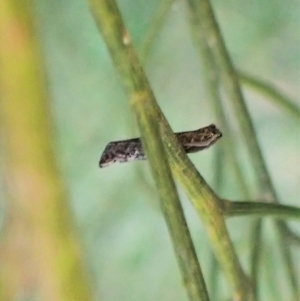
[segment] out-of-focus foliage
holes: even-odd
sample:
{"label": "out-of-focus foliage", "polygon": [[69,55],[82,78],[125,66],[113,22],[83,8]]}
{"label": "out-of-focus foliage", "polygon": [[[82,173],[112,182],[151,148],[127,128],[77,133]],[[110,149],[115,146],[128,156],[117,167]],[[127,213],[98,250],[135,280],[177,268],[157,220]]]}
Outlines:
{"label": "out-of-focus foliage", "polygon": [[[36,4],[37,27],[45,57],[53,112],[57,133],[57,152],[85,245],[86,255],[93,278],[93,286],[100,300],[185,300],[186,296],[182,286],[169,238],[158,205],[157,196],[145,162],[116,164],[106,169],[98,169],[98,160],[105,146],[109,141],[130,138],[139,134],[105,46],[95,26],[86,2],[82,0],[47,1],[39,0]],[[215,1],[214,6],[226,42],[236,66],[240,69],[272,82],[292,97],[299,97],[299,37],[297,1]],[[146,64],[146,70],[158,101],[174,130],[179,131],[195,129],[213,122],[218,123],[205,96],[200,63],[190,37],[184,1],[176,1],[166,18],[165,24],[155,41]],[[256,94],[246,92],[246,98],[263,150],[264,155],[279,195],[286,204],[299,205],[300,187],[299,183],[300,173],[299,169],[300,131],[296,122]],[[119,5],[138,49],[156,8],[160,1],[120,0]],[[182,195],[187,215],[205,273],[210,267],[210,251],[198,218]],[[247,226],[250,218],[239,218],[228,223],[238,254],[246,265],[249,251]],[[213,148],[201,153],[190,156],[206,180],[213,186],[214,165]],[[240,199],[241,195],[228,165],[228,174],[219,192],[222,197]],[[277,252],[272,252],[266,247],[268,254],[264,259],[272,271],[274,281],[281,278],[280,258]],[[251,186],[252,170],[240,139],[236,146],[240,152],[242,166]],[[265,300],[283,300],[272,285],[265,285],[262,292]],[[266,226],[268,233],[266,245],[271,245],[275,235],[273,228]],[[232,124],[236,124],[233,114],[229,112]],[[226,132],[220,143],[226,143]],[[264,272],[262,277],[268,278],[268,272]],[[240,134],[237,128],[233,135]]]}

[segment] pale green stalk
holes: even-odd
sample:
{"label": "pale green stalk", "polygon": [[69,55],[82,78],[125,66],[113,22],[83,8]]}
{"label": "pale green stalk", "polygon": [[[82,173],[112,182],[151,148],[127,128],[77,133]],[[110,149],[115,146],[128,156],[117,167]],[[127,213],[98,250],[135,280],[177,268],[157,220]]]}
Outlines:
{"label": "pale green stalk", "polygon": [[[160,133],[164,142],[172,170],[174,175],[186,191],[187,194],[200,214],[208,231],[211,242],[221,266],[224,270],[228,279],[234,290],[235,300],[246,300],[249,290],[249,285],[248,280],[244,274],[234,250],[227,231],[224,219],[219,208],[219,201],[217,197],[203,179],[187,157],[174,135],[160,109],[153,97],[148,84],[145,84],[145,80],[131,43],[130,37],[126,29],[121,22],[119,15],[112,13],[115,9],[115,5],[114,1],[90,1],[96,21],[106,41],[117,69],[124,85],[129,94],[134,92],[136,88],[142,86],[146,97],[149,99],[149,105],[152,106],[155,112],[155,118],[160,127]],[[107,13],[111,14],[108,18]],[[112,41],[109,40],[111,36]]]}
{"label": "pale green stalk", "polygon": [[[159,109],[146,77],[142,69],[131,41],[130,35],[125,26],[115,1],[111,0],[91,0],[90,3],[92,12],[98,27],[101,32],[126,91],[133,110],[137,118],[142,137],[143,144],[152,169],[153,176],[159,192],[161,200],[161,205],[169,230],[186,290],[191,301],[208,301],[209,299],[201,270],[197,258],[183,213],[173,180],[163,145],[160,136],[160,123],[157,117]],[[174,136],[170,129],[168,134]]]}
{"label": "pale green stalk", "polygon": [[73,216],[68,203],[66,191],[59,172],[53,148],[53,132],[48,95],[45,79],[44,63],[40,54],[36,31],[33,24],[33,5],[31,0],[0,0],[0,104],[2,144],[4,157],[5,185],[7,196],[5,203],[6,213],[4,223],[4,229],[0,249],[0,278],[2,282],[0,296],[4,301],[15,300],[23,297],[28,300],[32,298],[48,301],[89,301],[93,300],[87,272],[85,269]]}

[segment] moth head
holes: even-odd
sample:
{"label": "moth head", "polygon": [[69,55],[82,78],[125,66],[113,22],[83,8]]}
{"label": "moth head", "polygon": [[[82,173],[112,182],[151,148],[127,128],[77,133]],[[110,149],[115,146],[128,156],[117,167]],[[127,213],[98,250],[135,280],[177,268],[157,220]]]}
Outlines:
{"label": "moth head", "polygon": [[206,141],[208,145],[212,145],[215,142],[220,138],[222,137],[222,134],[220,130],[213,124],[210,125],[204,128],[200,129],[202,132],[202,139]]}

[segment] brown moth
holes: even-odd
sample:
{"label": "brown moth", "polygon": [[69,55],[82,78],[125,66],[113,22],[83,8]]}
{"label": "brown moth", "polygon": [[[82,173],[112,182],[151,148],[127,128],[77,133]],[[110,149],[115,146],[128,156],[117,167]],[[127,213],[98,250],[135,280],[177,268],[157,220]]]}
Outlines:
{"label": "brown moth", "polygon": [[[100,159],[99,166],[102,168],[110,165],[116,162],[126,162],[138,160],[145,160],[146,158],[142,145],[140,138],[128,139],[130,140],[115,141],[108,143]],[[189,131],[185,132],[175,133],[176,136],[186,153],[194,153],[209,147],[217,141],[222,135],[221,131],[213,124],[194,131]]]}

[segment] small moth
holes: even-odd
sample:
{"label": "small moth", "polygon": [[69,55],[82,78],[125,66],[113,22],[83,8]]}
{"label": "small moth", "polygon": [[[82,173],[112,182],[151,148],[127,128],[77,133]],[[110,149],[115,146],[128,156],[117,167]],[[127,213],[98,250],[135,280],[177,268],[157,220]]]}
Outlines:
{"label": "small moth", "polygon": [[[102,168],[110,165],[116,162],[120,162],[120,163],[138,160],[145,160],[146,158],[142,145],[140,138],[128,139],[130,140],[115,141],[108,143],[100,159],[99,166]],[[175,133],[176,136],[186,153],[194,153],[209,147],[217,141],[222,135],[221,131],[213,124],[194,131],[189,131],[185,132]]]}

